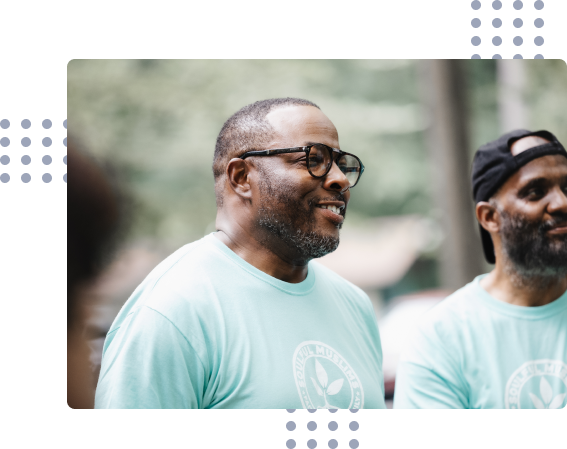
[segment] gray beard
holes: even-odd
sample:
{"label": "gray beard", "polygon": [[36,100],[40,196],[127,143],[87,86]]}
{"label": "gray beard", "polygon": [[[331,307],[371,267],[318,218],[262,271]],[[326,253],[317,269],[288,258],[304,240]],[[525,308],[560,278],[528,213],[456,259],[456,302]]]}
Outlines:
{"label": "gray beard", "polygon": [[[319,258],[336,250],[340,241],[339,237],[326,236],[316,231],[315,212],[316,204],[323,198],[312,198],[306,207],[300,204],[293,188],[288,185],[285,180],[279,180],[271,173],[258,166],[263,175],[260,183],[261,189],[264,193],[258,212],[258,218],[257,225],[276,237],[303,260],[307,261],[315,258]],[[331,199],[338,199],[344,202],[344,197],[338,193]],[[342,224],[337,227],[342,228]]]}
{"label": "gray beard", "polygon": [[270,210],[260,209],[261,214],[258,223],[259,226],[275,235],[290,248],[293,248],[303,259],[308,260],[322,257],[336,250],[340,241],[339,237],[335,238],[328,236],[323,236],[312,230],[305,232],[297,228],[294,229],[289,223],[285,223],[280,219]]}
{"label": "gray beard", "polygon": [[[517,285],[538,284],[541,288],[549,285],[557,279],[567,277],[567,236],[563,235],[553,239],[549,238],[546,232],[553,226],[554,222],[533,223],[518,216],[513,216],[500,209],[499,211],[503,219],[501,233],[502,248],[509,262],[505,267],[506,272],[511,275]],[[557,217],[557,221],[563,221],[565,217]]]}

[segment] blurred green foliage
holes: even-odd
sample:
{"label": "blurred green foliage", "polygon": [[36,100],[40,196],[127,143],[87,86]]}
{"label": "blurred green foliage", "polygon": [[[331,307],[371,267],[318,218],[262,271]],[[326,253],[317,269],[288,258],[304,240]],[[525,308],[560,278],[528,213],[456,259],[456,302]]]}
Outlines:
{"label": "blurred green foliage", "polygon": [[554,133],[564,146],[567,144],[567,66],[564,60],[529,60],[525,61],[528,71],[528,83],[530,87],[527,91],[526,100],[530,108],[530,125],[533,130],[546,129]]}
{"label": "blurred green foliage", "polygon": [[[135,217],[129,239],[152,238],[171,249],[196,239],[213,230],[216,211],[211,166],[216,137],[225,120],[243,106],[261,99],[290,96],[309,99],[319,105],[338,128],[342,149],[357,154],[366,166],[365,174],[353,192],[346,226],[369,217],[404,214],[430,214],[432,208],[428,154],[424,137],[429,120],[420,100],[418,62],[403,60],[72,60],[68,67],[68,113],[69,133],[79,139],[90,152],[117,167],[135,202]],[[548,127],[566,140],[564,103],[567,88],[565,62],[545,61],[525,61],[529,70],[529,94],[526,98],[531,109],[534,128]],[[466,88],[470,102],[471,151],[499,135],[497,103],[496,60],[472,60],[463,62],[467,76]]]}

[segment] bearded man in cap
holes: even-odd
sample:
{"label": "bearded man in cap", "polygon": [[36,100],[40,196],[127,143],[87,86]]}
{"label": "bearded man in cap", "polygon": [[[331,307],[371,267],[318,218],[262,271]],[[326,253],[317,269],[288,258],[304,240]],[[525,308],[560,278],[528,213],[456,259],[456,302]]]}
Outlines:
{"label": "bearded man in cap", "polygon": [[422,317],[415,335],[402,357],[397,375],[394,408],[522,408],[555,409],[565,407],[567,391],[567,153],[554,135],[546,131],[515,130],[479,148],[474,158],[472,176],[473,192],[484,251],[487,261],[496,265],[489,274],[480,276],[436,306]]}
{"label": "bearded man in cap", "polygon": [[110,329],[105,344],[95,403],[96,408],[385,408],[382,369],[382,354],[376,321],[370,301],[361,290],[312,260],[336,250],[350,195],[364,168],[357,156],[339,150],[338,133],[332,123],[312,101],[290,98],[263,100],[244,107],[227,120],[218,136],[213,163],[217,204],[217,231],[178,250],[152,271],[126,303]]}

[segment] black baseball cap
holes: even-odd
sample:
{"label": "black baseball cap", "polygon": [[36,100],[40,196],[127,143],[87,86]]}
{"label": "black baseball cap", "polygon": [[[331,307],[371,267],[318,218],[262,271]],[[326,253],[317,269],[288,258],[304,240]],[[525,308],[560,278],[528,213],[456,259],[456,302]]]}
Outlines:
{"label": "black baseball cap", "polygon": [[[543,130],[534,132],[522,129],[518,129],[505,134],[496,140],[481,146],[477,151],[474,157],[472,167],[472,180],[473,196],[475,203],[482,201],[488,201],[506,181],[509,177],[523,166],[535,159],[543,156],[560,154],[567,157],[567,151],[551,132]],[[514,156],[511,152],[510,147],[515,141],[528,136],[538,136],[549,140],[549,142],[526,150]],[[494,248],[490,234],[479,224],[485,258],[490,263],[495,263]]]}

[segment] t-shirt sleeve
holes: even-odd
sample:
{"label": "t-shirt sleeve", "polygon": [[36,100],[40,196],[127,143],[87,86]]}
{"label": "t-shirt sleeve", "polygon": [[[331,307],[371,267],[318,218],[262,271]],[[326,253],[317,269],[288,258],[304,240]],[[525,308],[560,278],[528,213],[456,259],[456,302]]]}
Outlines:
{"label": "t-shirt sleeve", "polygon": [[420,329],[414,336],[402,356],[397,369],[394,398],[394,408],[403,409],[459,409],[468,408],[468,396],[467,387],[462,378],[457,361],[450,348],[445,345],[442,338],[434,331],[433,326],[429,326],[426,332]]}
{"label": "t-shirt sleeve", "polygon": [[147,306],[142,306],[132,313],[112,335],[107,336],[112,339],[105,349],[95,399],[95,408],[106,408],[129,409],[135,408],[152,409],[202,408],[205,388],[205,370],[201,358],[189,341],[171,321],[159,312]]}

